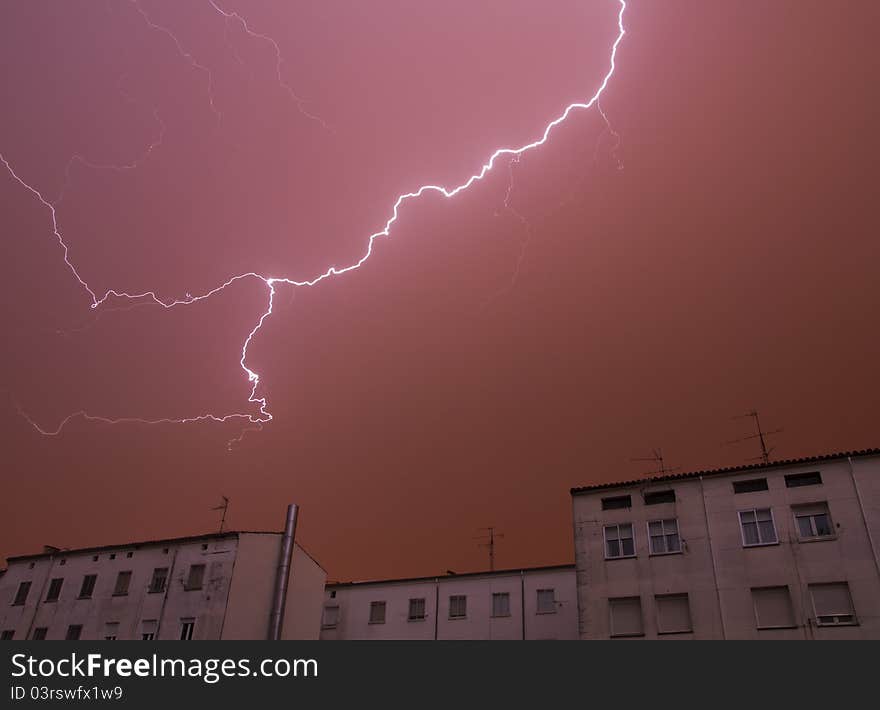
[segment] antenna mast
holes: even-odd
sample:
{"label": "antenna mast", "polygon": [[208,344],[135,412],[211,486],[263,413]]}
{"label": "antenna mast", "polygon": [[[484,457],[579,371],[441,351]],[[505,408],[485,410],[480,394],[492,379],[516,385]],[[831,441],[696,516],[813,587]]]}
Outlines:
{"label": "antenna mast", "polygon": [[225,496],[221,496],[223,502],[222,504],[211,509],[212,511],[223,510],[222,514],[218,532],[218,534],[222,534],[224,529],[225,523],[226,518],[230,500]]}
{"label": "antenna mast", "polygon": [[755,423],[756,433],[752,435],[729,441],[723,443],[728,444],[733,444],[754,439],[758,439],[761,450],[761,455],[748,460],[760,460],[766,465],[770,463],[770,456],[775,448],[771,447],[767,447],[766,437],[782,432],[783,428],[765,432],[762,428],[760,422],[759,415],[757,410],[752,410],[740,416],[733,417],[734,419],[753,418]]}
{"label": "antenna mast", "polygon": [[495,548],[496,540],[504,537],[503,533],[498,535],[495,531],[495,527],[480,528],[488,532],[487,533],[474,539],[476,539],[484,541],[478,546],[488,548],[490,571],[495,571]]}

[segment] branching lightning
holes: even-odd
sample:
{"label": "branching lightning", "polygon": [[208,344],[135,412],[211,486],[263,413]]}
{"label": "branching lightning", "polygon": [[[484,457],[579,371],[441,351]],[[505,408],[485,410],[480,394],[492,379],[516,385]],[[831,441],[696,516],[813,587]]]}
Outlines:
{"label": "branching lightning", "polygon": [[[617,0],[619,7],[617,18],[618,31],[610,50],[609,67],[595,93],[587,100],[569,104],[559,116],[547,124],[539,138],[517,148],[504,147],[495,150],[477,172],[457,186],[450,188],[432,184],[427,184],[397,197],[389,217],[382,229],[369,235],[363,255],[356,261],[342,268],[334,266],[306,281],[249,272],[236,275],[201,295],[186,294],[184,298],[162,298],[154,290],[135,294],[110,288],[100,296],[81,276],[70,257],[70,251],[59,228],[55,204],[46,199],[40,191],[21,177],[1,152],[0,159],[12,178],[37,199],[50,212],[52,232],[61,247],[65,264],[90,299],[90,307],[95,310],[112,298],[139,303],[151,303],[167,309],[194,304],[208,299],[240,281],[255,280],[264,284],[267,290],[267,307],[248,334],[242,346],[239,363],[251,386],[247,404],[256,405],[257,413],[236,412],[225,414],[204,413],[184,418],[143,419],[134,417],[112,418],[92,415],[83,410],[67,415],[55,428],[42,427],[22,410],[22,414],[40,434],[56,437],[73,418],[108,424],[134,423],[149,424],[243,421],[246,426],[239,436],[229,442],[230,447],[241,439],[246,432],[272,420],[266,396],[258,393],[261,381],[260,375],[247,366],[248,349],[265,322],[272,315],[277,286],[311,287],[331,278],[359,269],[372,255],[376,240],[389,237],[405,203],[418,199],[427,193],[438,193],[450,199],[484,179],[502,158],[509,157],[509,170],[526,153],[545,144],[555,128],[567,120],[573,112],[598,107],[607,125],[607,118],[598,103],[615,72],[618,49],[625,35],[624,18],[627,5],[626,0]],[[303,102],[281,78],[282,59],[277,43],[269,37],[252,31],[245,20],[236,13],[223,10],[214,0],[209,0],[212,7],[228,21],[237,20],[249,35],[271,43],[276,52],[278,79],[304,113]],[[197,62],[183,47],[171,31],[153,22],[140,6],[138,0],[130,0],[150,27],[167,35],[174,43],[179,53],[195,68],[207,73],[210,104],[220,119],[213,101],[213,80],[210,70]],[[515,214],[510,205],[511,181],[504,205]],[[114,167],[122,170],[130,166],[106,166],[94,165],[91,167]],[[158,144],[154,144],[148,149],[147,154]],[[322,123],[321,119],[305,114]]]}

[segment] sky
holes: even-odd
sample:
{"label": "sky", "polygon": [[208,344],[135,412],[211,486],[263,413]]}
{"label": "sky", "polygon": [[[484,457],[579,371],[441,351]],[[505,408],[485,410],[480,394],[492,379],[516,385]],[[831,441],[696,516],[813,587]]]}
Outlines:
{"label": "sky", "polygon": [[[207,413],[261,415],[241,366],[242,346],[267,309],[268,287],[260,279],[242,279],[203,302],[167,309],[147,301],[110,298],[97,309],[64,260],[49,208],[0,165],[0,326],[3,330],[0,393],[0,556],[209,532],[218,528],[220,495],[231,498],[227,525],[235,529],[281,529],[288,501],[302,506],[298,538],[337,581],[486,569],[479,529],[491,525],[504,535],[495,549],[499,568],[571,562],[570,487],[648,475],[654,464],[636,460],[661,447],[666,465],[683,471],[746,463],[761,452],[754,441],[724,444],[754,431],[744,412],[758,409],[777,459],[880,446],[878,156],[877,3],[780,0],[770,3],[629,0],[614,73],[597,107],[573,112],[545,144],[514,161],[504,157],[485,179],[451,199],[431,193],[404,205],[388,239],[379,239],[363,267],[307,288],[276,283],[272,314],[249,342],[246,361],[274,419],[258,429],[243,421],[155,424],[99,422],[64,418],[81,410],[102,418],[185,419]],[[426,184],[456,186],[478,171],[495,149],[534,141],[568,104],[591,98],[608,72],[619,7],[616,0],[216,1],[16,0],[0,8],[0,152],[16,175],[53,205],[71,264],[94,291],[154,292],[166,302],[208,292],[237,274],[250,272],[302,281],[356,262],[390,216],[397,196]]]}

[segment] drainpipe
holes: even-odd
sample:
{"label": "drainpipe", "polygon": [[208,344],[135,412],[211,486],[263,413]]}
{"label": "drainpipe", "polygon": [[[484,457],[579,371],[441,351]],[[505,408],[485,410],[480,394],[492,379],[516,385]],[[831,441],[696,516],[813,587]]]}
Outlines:
{"label": "drainpipe", "polygon": [[699,476],[701,491],[701,495],[703,506],[707,537],[712,564],[713,577],[717,601],[721,624],[722,639],[726,640],[727,636],[726,631],[724,612],[721,602],[721,596],[718,581],[716,561],[712,544],[710,527],[705,497],[705,492],[703,482],[703,475]]}
{"label": "drainpipe", "polygon": [[290,504],[287,509],[286,521],[281,543],[279,558],[275,581],[272,606],[269,621],[268,640],[280,640],[282,631],[288,586],[294,548],[294,540],[298,514],[298,505]]}
{"label": "drainpipe", "polygon": [[435,611],[434,634],[434,640],[438,640],[438,628],[440,607],[439,606],[439,577],[435,579]]}
{"label": "drainpipe", "polygon": [[861,494],[855,474],[852,457],[847,457],[850,472],[858,503],[874,560],[875,567],[880,578],[880,560],[867,518]]}
{"label": "drainpipe", "polygon": [[524,570],[520,570],[521,578],[521,612],[522,634],[522,640],[526,640],[526,628],[525,599],[524,574]]}

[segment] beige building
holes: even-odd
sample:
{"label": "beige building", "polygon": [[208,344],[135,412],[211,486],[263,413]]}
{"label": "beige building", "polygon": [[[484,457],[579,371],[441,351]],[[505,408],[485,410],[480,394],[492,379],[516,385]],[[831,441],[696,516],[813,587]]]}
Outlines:
{"label": "beige building", "polygon": [[480,640],[541,640],[577,638],[577,607],[574,565],[405,579],[327,584],[326,588],[320,638],[324,640],[402,639],[425,640],[475,639]]}
{"label": "beige building", "polygon": [[[282,550],[282,532],[228,532],[216,534],[71,550],[57,550],[9,558],[7,572],[0,577],[0,634],[5,639],[82,639],[86,640],[167,639],[267,639]],[[282,639],[318,639],[326,572],[300,547],[294,543],[287,588]]]}
{"label": "beige building", "polygon": [[775,639],[880,639],[880,449],[757,465],[673,475],[572,489],[572,495],[580,637],[586,639],[619,638]]}

